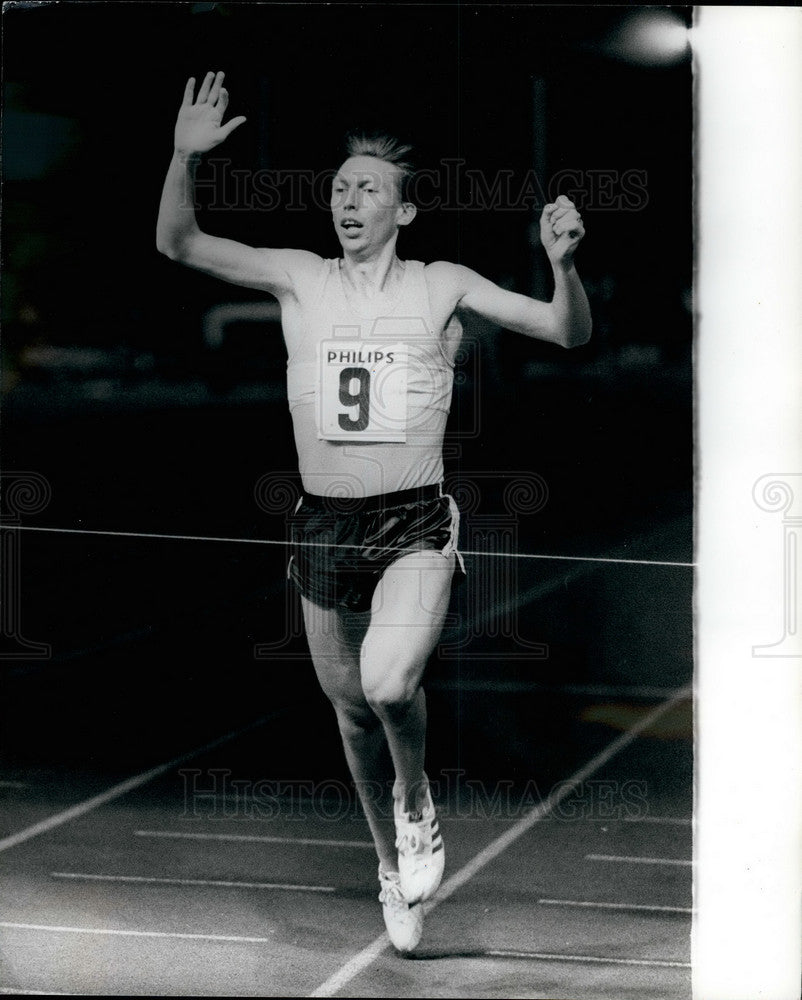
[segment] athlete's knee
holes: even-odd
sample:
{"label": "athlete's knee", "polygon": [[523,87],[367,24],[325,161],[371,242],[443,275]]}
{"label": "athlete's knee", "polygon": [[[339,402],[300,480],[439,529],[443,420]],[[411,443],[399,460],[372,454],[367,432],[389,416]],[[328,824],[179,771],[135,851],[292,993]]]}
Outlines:
{"label": "athlete's knee", "polygon": [[410,692],[406,687],[399,685],[391,685],[384,683],[376,686],[365,694],[373,712],[378,718],[394,723],[400,723],[405,719],[414,703],[416,692]]}
{"label": "athlete's knee", "polygon": [[386,670],[366,670],[363,674],[363,689],[366,701],[374,713],[381,718],[399,721],[404,718],[415,701],[419,687],[411,672],[403,668],[394,669],[389,663]]}

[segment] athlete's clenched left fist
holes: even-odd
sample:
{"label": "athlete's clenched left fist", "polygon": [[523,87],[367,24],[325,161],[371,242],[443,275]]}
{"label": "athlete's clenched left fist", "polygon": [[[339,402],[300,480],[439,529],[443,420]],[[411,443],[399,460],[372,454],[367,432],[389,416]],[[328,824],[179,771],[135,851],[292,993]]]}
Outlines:
{"label": "athlete's clenched left fist", "polygon": [[564,195],[559,195],[556,201],[545,206],[540,219],[540,237],[547,254],[552,263],[566,265],[572,262],[575,251],[585,232],[581,217],[573,202]]}

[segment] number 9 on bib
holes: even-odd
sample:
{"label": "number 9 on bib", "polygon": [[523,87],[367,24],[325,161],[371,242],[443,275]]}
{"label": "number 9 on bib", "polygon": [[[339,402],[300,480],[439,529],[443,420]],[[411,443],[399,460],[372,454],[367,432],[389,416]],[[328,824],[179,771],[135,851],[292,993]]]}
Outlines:
{"label": "number 9 on bib", "polygon": [[402,442],[406,441],[408,356],[406,344],[369,341],[349,341],[338,339],[321,342],[318,349],[319,375],[317,394],[318,437],[326,440],[344,442]]}

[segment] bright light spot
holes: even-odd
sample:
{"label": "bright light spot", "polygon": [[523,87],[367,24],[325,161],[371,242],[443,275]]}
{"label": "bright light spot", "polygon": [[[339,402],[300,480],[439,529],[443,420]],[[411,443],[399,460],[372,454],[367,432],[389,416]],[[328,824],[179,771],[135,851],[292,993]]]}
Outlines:
{"label": "bright light spot", "polygon": [[690,50],[690,31],[681,18],[675,13],[665,10],[642,10],[627,17],[621,26],[612,33],[602,45],[602,50],[608,55],[633,63],[646,66],[669,65],[688,57]]}

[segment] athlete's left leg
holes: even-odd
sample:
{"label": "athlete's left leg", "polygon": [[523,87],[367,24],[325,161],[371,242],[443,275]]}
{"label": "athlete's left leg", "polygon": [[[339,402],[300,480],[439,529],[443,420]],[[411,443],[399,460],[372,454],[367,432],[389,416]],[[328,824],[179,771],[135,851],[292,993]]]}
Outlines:
{"label": "athlete's left leg", "polygon": [[362,688],[367,702],[382,722],[395,769],[394,797],[405,813],[419,813],[423,807],[428,788],[424,773],[426,705],[421,682],[426,664],[440,637],[448,606],[455,558],[432,550],[411,553],[393,562],[384,573],[373,595],[370,624],[363,640],[360,662]]}

